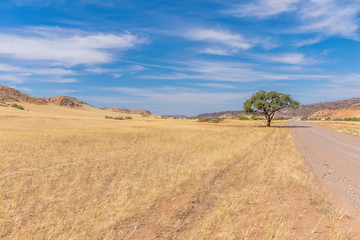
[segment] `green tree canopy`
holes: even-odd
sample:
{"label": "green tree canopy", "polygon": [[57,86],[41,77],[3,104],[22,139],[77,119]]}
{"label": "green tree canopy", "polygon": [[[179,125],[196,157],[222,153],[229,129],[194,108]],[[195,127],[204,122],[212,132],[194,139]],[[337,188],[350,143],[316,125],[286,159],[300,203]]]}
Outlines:
{"label": "green tree canopy", "polygon": [[251,98],[246,101],[243,106],[246,113],[251,113],[260,114],[265,116],[267,120],[267,126],[270,126],[272,120],[276,112],[280,111],[281,109],[288,108],[295,109],[299,107],[300,103],[292,99],[289,94],[285,94],[274,91],[267,92],[263,90],[261,90],[253,94]]}

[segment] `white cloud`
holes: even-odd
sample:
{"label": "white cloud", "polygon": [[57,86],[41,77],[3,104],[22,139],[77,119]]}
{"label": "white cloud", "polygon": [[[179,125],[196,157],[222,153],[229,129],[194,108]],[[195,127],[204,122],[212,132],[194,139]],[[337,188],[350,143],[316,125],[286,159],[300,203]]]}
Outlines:
{"label": "white cloud", "polygon": [[30,60],[49,61],[53,64],[66,65],[89,64],[94,64],[110,62],[114,57],[110,50],[116,49],[119,50],[126,50],[144,42],[144,40],[128,32],[120,34],[90,33],[72,30],[67,31],[66,29],[56,28],[34,28],[19,34],[0,34],[0,56],[23,60]]}
{"label": "white cloud", "polygon": [[[360,11],[360,5],[359,1],[349,0],[350,1],[336,0],[259,0],[254,3],[245,4],[234,6],[233,8],[225,13],[240,17],[245,17],[266,18],[287,12],[291,12],[294,20],[298,24],[288,32],[296,33],[318,33],[327,36],[339,36],[351,39],[359,40],[358,33],[359,26],[358,15]],[[323,37],[317,35],[317,37],[299,43],[300,46],[313,44],[324,39]]]}
{"label": "white cloud", "polygon": [[233,52],[228,49],[217,48],[211,47],[207,47],[209,48],[206,48],[202,50],[199,51],[202,53],[218,55],[222,55],[226,56],[227,55],[231,55]]}
{"label": "white cloud", "polygon": [[[166,102],[168,105],[169,103],[176,104],[180,103],[183,104],[189,103],[194,104],[215,104],[232,103],[235,101],[240,101],[246,96],[250,95],[250,93],[238,93],[218,92],[190,91],[182,91],[183,89],[179,91],[175,88],[171,90],[165,90],[162,88],[137,88],[115,87],[110,88],[104,88],[101,90],[117,92],[128,95],[134,97],[138,97],[143,98],[143,102],[152,103]],[[110,98],[105,98],[107,102]]]}
{"label": "white cloud", "polygon": [[77,79],[73,78],[51,78],[49,79],[40,79],[37,81],[44,82],[59,83],[72,83],[77,82]]}
{"label": "white cloud", "polygon": [[[192,79],[196,80],[215,81],[240,82],[274,81],[281,80],[311,79],[322,79],[327,76],[322,75],[288,74],[277,73],[253,70],[250,66],[244,65],[237,63],[231,62],[203,61],[191,61],[183,64],[186,66],[181,69],[177,70],[170,74],[146,75],[141,76],[142,78],[171,80],[172,79],[177,80]],[[289,61],[296,61],[290,58],[288,59],[278,59],[276,60]]]}
{"label": "white cloud", "polygon": [[241,17],[252,16],[262,18],[271,16],[287,12],[293,11],[297,9],[297,5],[295,5],[301,1],[302,0],[259,0],[254,3],[238,5],[239,6],[234,6],[233,9],[226,11],[229,15],[230,14]]}
{"label": "white cloud", "polygon": [[233,33],[227,30],[211,29],[199,28],[195,28],[186,31],[182,36],[189,40],[194,41],[198,41],[205,42],[213,45],[211,46],[199,51],[199,52],[211,54],[224,55],[229,55],[237,52],[241,49],[248,49],[254,46],[249,40],[244,38],[241,34],[237,33]]}
{"label": "white cloud", "polygon": [[0,81],[9,82],[13,84],[17,84],[22,83],[24,82],[24,78],[20,76],[12,74],[3,74],[1,75],[0,73]]}
{"label": "white cloud", "polygon": [[301,65],[309,64],[314,63],[314,60],[310,59],[307,59],[304,54],[298,53],[284,53],[286,54],[272,55],[263,55],[259,56],[260,58],[265,60],[270,61],[288,64]]}
{"label": "white cloud", "polygon": [[232,85],[228,84],[211,83],[199,83],[197,84],[193,84],[191,85],[204,87],[217,88],[230,89],[234,89],[237,88]]}
{"label": "white cloud", "polygon": [[357,39],[358,21],[357,16],[360,10],[360,6],[359,3],[351,1],[319,0],[310,0],[304,7],[299,10],[300,16],[303,22],[303,25],[300,29],[300,31],[309,32],[316,32],[324,34],[330,36],[336,35],[348,38]]}

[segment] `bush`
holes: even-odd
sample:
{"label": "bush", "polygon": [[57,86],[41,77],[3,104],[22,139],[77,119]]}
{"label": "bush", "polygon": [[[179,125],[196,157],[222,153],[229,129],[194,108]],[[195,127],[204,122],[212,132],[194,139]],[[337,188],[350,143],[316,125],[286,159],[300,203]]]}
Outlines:
{"label": "bush", "polygon": [[264,120],[264,118],[263,117],[251,116],[251,120]]}
{"label": "bush", "polygon": [[17,105],[16,108],[20,110],[24,110],[24,107],[20,105]]}
{"label": "bush", "polygon": [[167,119],[169,118],[165,116],[161,116],[161,119]]}
{"label": "bush", "polygon": [[216,117],[212,118],[211,117],[207,117],[205,118],[199,118],[198,121],[202,122],[217,123],[221,122],[223,119],[221,118]]}
{"label": "bush", "polygon": [[105,116],[106,119],[113,119],[113,117],[111,116]]}
{"label": "bush", "polygon": [[238,116],[239,120],[249,120],[249,118],[244,116],[239,116],[239,118]]}
{"label": "bush", "polygon": [[302,116],[301,121],[305,121],[309,119],[307,117],[303,117]]}
{"label": "bush", "polygon": [[199,118],[198,121],[201,122],[210,122],[212,118],[207,117],[205,118]]}
{"label": "bush", "polygon": [[132,117],[128,116],[126,116],[125,119],[132,119]]}
{"label": "bush", "polygon": [[358,117],[354,117],[350,118],[344,118],[343,121],[360,121],[360,118]]}
{"label": "bush", "polygon": [[112,119],[119,120],[124,120],[124,118],[122,117],[116,117]]}
{"label": "bush", "polygon": [[142,115],[142,117],[150,117],[147,115]]}
{"label": "bush", "polygon": [[331,121],[331,119],[332,118],[328,117],[324,120],[329,121]]}
{"label": "bush", "polygon": [[222,121],[224,119],[222,118],[214,118],[210,121],[213,123],[218,123]]}

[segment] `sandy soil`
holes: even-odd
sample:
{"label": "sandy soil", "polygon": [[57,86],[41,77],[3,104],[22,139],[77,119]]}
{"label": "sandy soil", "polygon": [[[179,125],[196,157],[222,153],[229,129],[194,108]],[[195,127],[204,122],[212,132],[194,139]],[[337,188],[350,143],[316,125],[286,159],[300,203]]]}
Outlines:
{"label": "sandy soil", "polygon": [[338,209],[341,209],[345,216],[349,218],[351,224],[354,232],[356,232],[356,237],[352,239],[360,239],[360,148],[360,138],[339,133],[320,127],[310,123],[297,121],[288,121],[287,124],[293,135],[297,147],[317,177],[317,180],[323,185],[324,189],[330,200]]}

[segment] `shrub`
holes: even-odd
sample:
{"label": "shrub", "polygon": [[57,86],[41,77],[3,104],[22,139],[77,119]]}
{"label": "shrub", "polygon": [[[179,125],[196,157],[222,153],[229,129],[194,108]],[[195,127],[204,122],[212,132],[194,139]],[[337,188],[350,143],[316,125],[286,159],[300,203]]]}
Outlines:
{"label": "shrub", "polygon": [[169,118],[165,116],[161,116],[161,119],[167,119]]}
{"label": "shrub", "polygon": [[358,117],[354,117],[350,118],[344,118],[343,121],[360,121],[360,118]]}
{"label": "shrub", "polygon": [[113,117],[111,116],[105,116],[106,119],[113,119]]}
{"label": "shrub", "polygon": [[202,122],[217,123],[221,122],[223,119],[224,118],[213,117],[215,118],[207,117],[205,118],[199,118],[198,122],[199,121]]}
{"label": "shrub", "polygon": [[218,123],[222,121],[224,119],[222,118],[214,118],[210,121],[213,123]]}
{"label": "shrub", "polygon": [[112,119],[119,120],[124,120],[124,118],[122,117],[116,117]]}
{"label": "shrub", "polygon": [[20,105],[17,105],[16,108],[20,110],[24,110],[24,107]]}
{"label": "shrub", "polygon": [[238,116],[239,120],[249,120],[249,118],[244,116],[239,116],[239,118]]}
{"label": "shrub", "polygon": [[206,118],[199,118],[198,121],[201,122],[210,122],[212,118],[208,117],[204,117]]}
{"label": "shrub", "polygon": [[132,119],[132,117],[128,116],[126,116],[125,119]]}
{"label": "shrub", "polygon": [[142,117],[150,117],[147,115],[142,115]]}
{"label": "shrub", "polygon": [[301,121],[305,121],[309,119],[307,117],[303,117],[302,116]]}
{"label": "shrub", "polygon": [[251,116],[251,120],[264,120],[264,118],[255,116]]}
{"label": "shrub", "polygon": [[331,119],[332,118],[328,117],[324,120],[329,121],[331,121]]}

